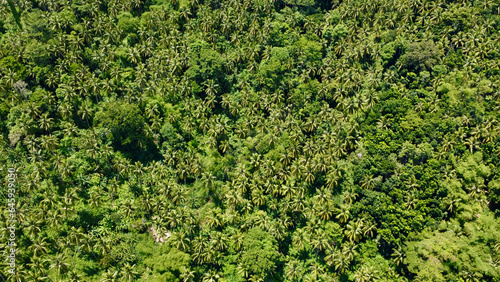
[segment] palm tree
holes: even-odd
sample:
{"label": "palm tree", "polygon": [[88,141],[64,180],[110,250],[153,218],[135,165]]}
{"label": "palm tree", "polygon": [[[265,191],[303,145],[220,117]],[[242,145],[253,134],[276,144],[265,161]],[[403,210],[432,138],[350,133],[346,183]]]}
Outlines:
{"label": "palm tree", "polygon": [[377,270],[375,270],[373,266],[368,266],[364,265],[361,267],[355,272],[354,277],[356,282],[362,282],[377,281],[380,277]]}
{"label": "palm tree", "polygon": [[94,256],[94,252],[93,250],[95,242],[94,237],[94,235],[92,234],[83,233],[81,237],[81,239],[79,239],[79,243],[87,253],[92,253]]}
{"label": "palm tree", "polygon": [[311,183],[315,181],[315,176],[311,169],[310,165],[307,165],[305,169],[305,175],[304,179],[306,182],[307,183]]}
{"label": "palm tree", "polygon": [[33,244],[28,247],[28,250],[33,251],[33,256],[36,257],[40,257],[40,255],[43,255],[47,253],[48,249],[47,250],[48,245],[45,238],[37,237],[33,243]]}
{"label": "palm tree", "polygon": [[483,278],[484,278],[482,274],[475,271],[471,271],[465,270],[460,272],[460,275],[463,280],[464,281],[471,282],[475,282],[484,281]]}
{"label": "palm tree", "polygon": [[361,239],[363,235],[363,231],[365,226],[364,221],[363,219],[358,218],[355,222],[351,221],[351,222],[347,224],[347,229],[346,227],[345,233],[348,239],[352,242],[353,242],[357,241]]}
{"label": "palm tree", "polygon": [[304,281],[318,281],[321,276],[325,273],[325,270],[322,266],[322,265],[317,262],[314,262],[309,268],[309,273],[304,279]]}
{"label": "palm tree", "polygon": [[67,272],[69,269],[70,264],[66,262],[65,263],[66,258],[64,253],[59,253],[54,256],[46,260],[46,261],[50,263],[49,269],[55,269],[58,276],[59,277]]}
{"label": "palm tree", "polygon": [[212,212],[205,217],[205,220],[207,224],[211,229],[216,228],[220,226],[221,226],[221,222],[218,217],[217,214],[215,214]]}
{"label": "palm tree", "polygon": [[182,230],[181,231],[173,233],[172,238],[173,243],[174,241],[174,246],[178,249],[182,251],[186,251],[189,247],[189,245],[190,239],[188,238],[186,233]]}
{"label": "palm tree", "polygon": [[394,263],[398,266],[402,263],[404,262],[405,256],[404,252],[402,250],[401,246],[397,246],[399,247],[397,249],[393,249],[393,254],[390,255],[394,258],[393,259]]}
{"label": "palm tree", "polygon": [[342,205],[339,211],[339,214],[335,217],[342,223],[343,223],[347,222],[350,216],[350,212],[349,210],[350,206],[348,205],[346,206]]}
{"label": "palm tree", "polygon": [[443,140],[442,143],[442,147],[445,153],[446,152],[447,152],[454,149],[455,141],[454,143],[453,138],[450,138],[449,135],[446,135]]}
{"label": "palm tree", "polygon": [[141,58],[139,50],[135,47],[130,47],[132,48],[128,48],[127,53],[128,58],[130,61],[131,62],[135,64],[139,63],[141,60]]}
{"label": "palm tree", "polygon": [[243,265],[239,264],[237,267],[237,271],[239,275],[245,278],[249,278],[250,274],[249,276],[249,270],[244,267]]}
{"label": "palm tree", "polygon": [[349,269],[350,264],[350,260],[346,257],[338,250],[335,250],[333,254],[333,260],[329,262],[329,265],[334,265],[335,270],[342,274]]}
{"label": "palm tree", "polygon": [[195,272],[190,270],[189,268],[184,268],[181,273],[180,276],[180,277],[182,280],[182,282],[185,282],[194,281],[195,276]]}
{"label": "palm tree", "polygon": [[302,263],[298,260],[294,259],[290,259],[285,265],[285,275],[287,280],[292,281],[301,281],[303,276],[304,270]]}
{"label": "palm tree", "polygon": [[372,190],[375,186],[378,181],[378,178],[377,178],[372,175],[365,175],[360,183],[362,188],[369,190]]}
{"label": "palm tree", "polygon": [[[44,270],[43,266],[37,266],[37,267],[30,270],[25,273],[27,274],[23,277],[20,277],[24,279],[17,279],[17,277],[16,277],[16,281],[23,281],[27,278],[29,278],[29,281],[37,281],[35,282],[41,281],[45,281],[49,278],[46,270]],[[18,272],[16,272],[16,276],[18,275]]]}
{"label": "palm tree", "polygon": [[54,119],[49,117],[47,112],[39,119],[39,123],[40,127],[46,131],[49,131],[50,134],[50,129],[53,125],[54,123]]}
{"label": "palm tree", "polygon": [[317,229],[314,235],[310,240],[312,247],[318,251],[321,251],[326,250],[330,243],[328,239],[328,238],[325,233],[322,229]]}
{"label": "palm tree", "polygon": [[374,233],[375,232],[377,228],[376,224],[368,224],[370,225],[366,224],[364,228],[363,233],[364,236],[368,236],[373,237]]}
{"label": "palm tree", "polygon": [[122,268],[121,267],[120,273],[122,276],[122,278],[123,280],[131,282],[132,281],[137,281],[135,280],[139,273],[138,272],[134,270],[135,266],[135,263],[134,265],[130,265],[127,261],[127,264],[126,262]]}
{"label": "palm tree", "polygon": [[129,199],[125,201],[124,201],[121,207],[124,212],[126,218],[130,218],[129,217],[134,214],[133,213],[136,208],[134,199]]}
{"label": "palm tree", "polygon": [[358,194],[353,191],[355,190],[351,189],[350,190],[344,191],[343,194],[343,200],[345,204],[350,205],[355,201],[358,196]]}
{"label": "palm tree", "polygon": [[331,169],[326,176],[326,183],[327,187],[331,189],[335,187],[339,182],[342,176],[342,173],[339,168],[335,167],[336,168]]}
{"label": "palm tree", "polygon": [[499,251],[500,253],[500,241],[497,241],[495,244],[493,250],[494,248],[494,251],[498,253]]}
{"label": "palm tree", "polygon": [[37,235],[41,230],[39,226],[43,223],[43,221],[38,219],[35,221],[34,221],[30,218],[29,218],[23,222],[23,225],[27,227],[23,228],[27,231],[27,235],[29,235],[31,239],[33,239],[36,233]]}
{"label": "palm tree", "polygon": [[354,259],[358,253],[356,250],[358,246],[353,242],[347,242],[342,245],[342,254],[346,259],[350,261],[354,260]]}
{"label": "palm tree", "polygon": [[93,110],[91,104],[92,103],[88,100],[86,100],[79,108],[77,112],[79,116],[82,121],[85,120],[87,124],[88,127],[90,127],[89,120],[89,118],[92,114]]}
{"label": "palm tree", "polygon": [[68,276],[68,281],[72,282],[76,282],[85,281],[81,279],[81,275],[79,273],[76,269],[73,269],[69,271]]}
{"label": "palm tree", "polygon": [[103,279],[102,277],[101,282],[116,282],[120,281],[118,277],[118,271],[114,269],[110,268],[108,268],[106,272],[103,275]]}
{"label": "palm tree", "polygon": [[267,199],[262,189],[257,188],[255,189],[251,189],[252,197],[252,202],[257,206],[262,206],[266,204]]}
{"label": "palm tree", "polygon": [[480,149],[480,143],[477,139],[476,137],[472,136],[465,140],[464,144],[468,146],[471,153],[473,153],[473,149]]}
{"label": "palm tree", "polygon": [[112,243],[111,243],[110,239],[107,239],[102,236],[98,236],[96,241],[95,243],[95,247],[101,256],[106,256],[109,254],[111,247]]}
{"label": "palm tree", "polygon": [[62,214],[58,211],[53,211],[49,210],[47,213],[47,215],[55,227],[57,231],[58,230],[61,222],[62,222],[63,218]]}
{"label": "palm tree", "polygon": [[56,137],[52,135],[44,135],[40,137],[39,136],[40,145],[42,148],[49,152],[51,152],[54,154],[55,149],[56,149],[59,144],[57,137]]}

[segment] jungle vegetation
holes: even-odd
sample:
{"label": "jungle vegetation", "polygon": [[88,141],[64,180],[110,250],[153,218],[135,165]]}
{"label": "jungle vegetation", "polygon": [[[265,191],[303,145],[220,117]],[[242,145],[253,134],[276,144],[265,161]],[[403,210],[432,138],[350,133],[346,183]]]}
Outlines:
{"label": "jungle vegetation", "polygon": [[[1,277],[9,281],[500,281],[500,88],[500,2],[492,0],[372,0],[327,1],[307,0],[10,0],[0,5],[0,157],[3,195],[7,182],[7,167],[17,167],[17,273],[11,276],[2,256]],[[2,196],[1,225],[7,225],[6,196]],[[0,237],[3,255],[8,237]]]}

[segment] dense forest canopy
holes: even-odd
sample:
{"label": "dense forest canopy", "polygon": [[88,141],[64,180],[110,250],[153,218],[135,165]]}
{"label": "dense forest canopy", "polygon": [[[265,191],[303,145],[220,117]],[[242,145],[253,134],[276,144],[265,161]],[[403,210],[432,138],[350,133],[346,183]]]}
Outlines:
{"label": "dense forest canopy", "polygon": [[[3,196],[6,192],[8,167],[16,167],[16,274],[3,262],[0,275],[8,281],[498,281],[500,274],[500,100],[500,2],[489,0],[470,1],[430,0],[319,1],[315,0],[34,0],[6,1],[0,7],[0,156]],[[7,196],[2,197],[2,226],[7,227]],[[2,262],[7,255],[7,236],[1,236]]]}

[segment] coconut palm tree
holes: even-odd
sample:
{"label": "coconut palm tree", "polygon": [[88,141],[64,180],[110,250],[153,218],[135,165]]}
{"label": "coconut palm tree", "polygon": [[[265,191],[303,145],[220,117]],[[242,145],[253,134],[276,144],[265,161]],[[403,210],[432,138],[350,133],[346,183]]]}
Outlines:
{"label": "coconut palm tree", "polygon": [[61,277],[68,272],[70,264],[66,262],[66,255],[63,253],[58,253],[53,256],[45,260],[51,265],[49,265],[49,269],[55,269],[56,272],[58,277]]}
{"label": "coconut palm tree", "polygon": [[291,259],[285,264],[285,275],[288,281],[301,281],[305,270],[302,264],[299,260]]}
{"label": "coconut palm tree", "polygon": [[343,223],[347,222],[350,216],[349,206],[345,206],[343,205],[338,212],[338,215],[335,217],[342,223]]}
{"label": "coconut palm tree", "polygon": [[135,280],[139,273],[138,272],[134,270],[135,266],[135,263],[134,265],[130,265],[127,261],[120,270],[120,273],[123,280],[128,281],[137,281]]}
{"label": "coconut palm tree", "polygon": [[397,249],[393,249],[393,253],[391,255],[393,258],[394,263],[399,266],[400,264],[404,262],[405,256],[404,252],[402,250],[401,246],[397,246],[399,247]]}
{"label": "coconut palm tree", "polygon": [[32,251],[34,257],[40,257],[40,255],[43,255],[47,253],[48,252],[48,248],[49,246],[45,238],[37,237],[33,243],[33,244],[28,247],[28,250]]}
{"label": "coconut palm tree", "polygon": [[368,266],[364,265],[361,267],[355,272],[354,277],[356,282],[360,282],[377,281],[380,277],[377,270],[375,270],[373,266]]}
{"label": "coconut palm tree", "polygon": [[108,268],[106,272],[104,272],[103,277],[100,281],[103,282],[116,282],[120,281],[118,273],[119,273],[116,269]]}
{"label": "coconut palm tree", "polygon": [[365,225],[364,220],[359,218],[355,220],[357,221],[352,221],[347,224],[345,232],[346,237],[352,242],[358,241],[362,238]]}

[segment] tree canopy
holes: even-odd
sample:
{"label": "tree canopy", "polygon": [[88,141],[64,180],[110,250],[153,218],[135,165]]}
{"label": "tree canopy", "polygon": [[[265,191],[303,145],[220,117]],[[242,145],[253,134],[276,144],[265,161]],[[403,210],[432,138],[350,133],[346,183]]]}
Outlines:
{"label": "tree canopy", "polygon": [[[40,0],[8,1],[0,7],[0,174],[7,188],[8,167],[16,167],[16,274],[5,263],[0,269],[0,275],[7,281],[500,281],[500,221],[499,217],[500,197],[500,52],[500,4],[496,1],[422,1],[204,0]],[[9,218],[7,196],[0,199],[4,226]],[[2,236],[0,244],[7,247],[9,236]]]}

